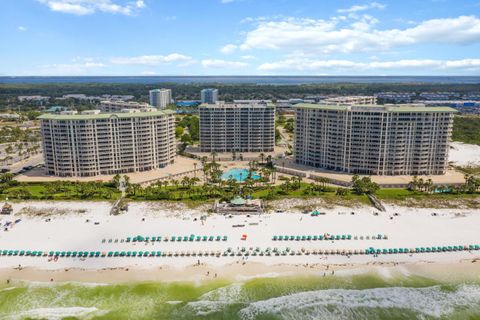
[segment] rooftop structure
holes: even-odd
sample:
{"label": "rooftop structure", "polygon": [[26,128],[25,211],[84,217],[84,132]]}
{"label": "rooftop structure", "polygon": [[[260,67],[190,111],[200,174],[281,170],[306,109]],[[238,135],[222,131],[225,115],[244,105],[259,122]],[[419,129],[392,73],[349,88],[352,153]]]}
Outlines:
{"label": "rooftop structure", "polygon": [[444,174],[447,168],[449,144],[453,122],[453,114],[457,111],[448,107],[427,107],[423,105],[331,105],[301,104],[296,106],[295,151],[295,162],[304,165],[357,174],[382,175],[403,175]]}
{"label": "rooftop structure", "polygon": [[117,113],[102,113],[98,110],[91,110],[78,114],[45,114],[40,116],[46,174],[61,176],[77,176],[81,177],[145,171],[163,167],[173,162],[176,154],[175,137],[175,120],[173,111],[141,111],[133,109]]}
{"label": "rooftop structure", "polygon": [[244,152],[270,152],[274,150],[275,138],[275,109],[273,105],[269,104],[242,104],[219,103],[215,104],[203,104],[199,106],[200,124],[200,148],[201,152],[229,152],[233,151]]}
{"label": "rooftop structure", "polygon": [[124,109],[137,109],[139,110],[152,108],[152,106],[146,103],[130,101],[108,100],[104,100],[106,101],[101,101],[100,105],[100,109],[102,112],[109,113],[118,112]]}
{"label": "rooftop structure", "polygon": [[339,96],[337,97],[330,97],[325,99],[321,101],[321,103],[330,104],[340,104],[361,105],[374,105],[378,102],[375,96]]}

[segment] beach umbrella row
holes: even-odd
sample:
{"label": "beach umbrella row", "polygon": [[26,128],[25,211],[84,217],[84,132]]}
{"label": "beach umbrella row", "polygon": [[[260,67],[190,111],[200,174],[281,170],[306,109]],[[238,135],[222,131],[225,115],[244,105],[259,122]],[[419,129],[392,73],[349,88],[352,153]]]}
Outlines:
{"label": "beach umbrella row", "polygon": [[217,235],[196,235],[192,234],[188,236],[179,236],[163,237],[159,236],[155,237],[145,237],[138,235],[134,237],[128,237],[124,240],[127,242],[160,242],[162,241],[169,242],[167,241],[178,242],[209,241],[227,241],[229,236],[223,235],[225,236]]}
{"label": "beach umbrella row", "polygon": [[380,249],[371,247],[365,250],[365,254],[381,254],[414,253],[429,253],[442,252],[463,251],[480,250],[480,245],[455,245],[451,246],[434,246],[426,247],[404,248],[386,248]]}
{"label": "beach umbrella row", "polygon": [[150,257],[195,256],[249,256],[310,255],[344,255],[397,254],[420,253],[461,251],[476,250],[480,250],[480,245],[456,245],[452,246],[440,246],[428,247],[406,248],[378,248],[370,247],[364,250],[354,249],[356,250],[346,249],[307,249],[303,248],[295,250],[288,247],[285,248],[269,247],[263,250],[259,247],[253,248],[248,248],[243,247],[237,250],[230,248],[224,251],[203,250],[195,251],[110,251],[106,252],[94,251],[42,251],[20,250],[0,250],[0,256],[19,256],[42,257],[92,258],[105,257]]}
{"label": "beach umbrella row", "polygon": [[[332,234],[324,234],[320,235],[274,235],[271,240],[278,241],[300,241],[333,240],[353,240],[351,239],[357,240],[358,236],[353,237],[351,234],[334,235]],[[380,235],[372,237],[372,239],[386,239],[386,235]],[[363,235],[360,239],[363,240]],[[370,239],[370,237],[367,238]]]}

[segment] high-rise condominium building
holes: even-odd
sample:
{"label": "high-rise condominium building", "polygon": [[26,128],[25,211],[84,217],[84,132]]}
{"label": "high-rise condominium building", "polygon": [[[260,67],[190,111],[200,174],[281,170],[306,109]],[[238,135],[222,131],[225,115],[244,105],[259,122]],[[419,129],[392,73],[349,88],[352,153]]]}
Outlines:
{"label": "high-rise condominium building", "polygon": [[201,92],[201,102],[204,103],[211,104],[215,104],[218,100],[218,89],[202,89]]}
{"label": "high-rise condominium building", "polygon": [[166,108],[167,106],[168,105],[172,103],[172,94],[171,89],[165,89],[161,88],[163,89],[158,89],[150,90],[149,93],[149,97],[150,105],[157,108],[162,109]]}
{"label": "high-rise condominium building", "polygon": [[270,152],[274,150],[275,140],[275,109],[273,105],[269,104],[238,104],[219,103],[215,104],[203,104],[199,106],[200,124],[200,148],[202,152],[229,152],[233,151],[244,152]]}
{"label": "high-rise condominium building", "polygon": [[449,142],[452,130],[454,109],[446,107],[427,107],[419,105],[349,106],[306,104],[296,105],[295,148],[295,161],[299,164],[356,174],[383,175],[413,175],[444,174],[447,168],[448,160]]}
{"label": "high-rise condominium building", "polygon": [[100,113],[97,109],[80,114],[45,114],[40,116],[46,174],[61,176],[90,176],[145,171],[163,167],[173,162],[176,154],[175,135],[175,120],[173,111],[153,111],[125,110],[119,113]]}

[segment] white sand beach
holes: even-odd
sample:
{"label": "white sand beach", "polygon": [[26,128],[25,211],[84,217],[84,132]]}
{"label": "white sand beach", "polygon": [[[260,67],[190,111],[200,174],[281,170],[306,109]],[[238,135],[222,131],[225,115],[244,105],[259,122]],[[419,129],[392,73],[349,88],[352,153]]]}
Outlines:
{"label": "white sand beach", "polygon": [[480,146],[478,145],[467,144],[460,142],[452,142],[450,145],[449,157],[449,161],[454,163],[455,165],[462,166],[480,166]]}
{"label": "white sand beach", "polygon": [[[25,202],[13,204],[14,216],[0,216],[0,250],[18,250],[43,251],[42,257],[0,255],[0,278],[47,279],[54,274],[56,279],[96,280],[102,273],[110,272],[111,281],[120,281],[149,278],[165,280],[202,279],[209,269],[222,276],[234,276],[254,277],[259,275],[296,273],[302,269],[311,272],[323,273],[327,265],[334,265],[339,269],[381,265],[426,263],[449,264],[480,259],[480,250],[465,250],[453,252],[380,254],[376,256],[369,254],[319,254],[319,250],[362,251],[368,248],[406,248],[411,249],[436,246],[466,246],[480,244],[478,229],[480,222],[480,211],[472,209],[427,209],[387,206],[387,212],[381,213],[371,207],[319,209],[324,215],[314,216],[293,211],[248,217],[242,216],[227,217],[211,214],[204,223],[199,218],[207,212],[198,209],[184,210],[168,209],[160,203],[139,202],[130,204],[129,213],[117,216],[109,215],[111,203],[103,202]],[[188,237],[192,236],[228,236],[227,241],[170,241],[126,242],[126,238],[140,235],[144,237]],[[325,235],[351,235],[351,240],[273,240],[273,235],[294,236]],[[74,251],[101,252],[106,257],[62,257],[54,258],[48,255],[49,251]],[[108,257],[108,252],[171,252],[171,256],[123,257]],[[260,251],[265,251],[271,247],[271,254],[259,255]],[[5,227],[6,222],[13,222],[20,219],[18,223]],[[272,249],[276,247],[280,250],[278,256]],[[372,240],[379,235],[388,238]],[[230,248],[234,254],[223,254]],[[290,251],[282,254],[288,246]],[[132,272],[139,269],[143,272]]]}

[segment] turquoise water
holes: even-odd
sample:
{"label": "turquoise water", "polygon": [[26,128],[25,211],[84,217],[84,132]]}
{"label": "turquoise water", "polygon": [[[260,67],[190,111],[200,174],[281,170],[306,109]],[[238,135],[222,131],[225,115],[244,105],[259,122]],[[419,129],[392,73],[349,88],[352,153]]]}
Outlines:
{"label": "turquoise water", "polygon": [[[247,179],[249,171],[250,170],[246,169],[235,168],[227,171],[222,174],[221,179],[224,180],[228,180],[231,178],[235,179],[238,182],[243,182]],[[256,172],[252,172],[252,179],[257,180],[261,178]]]}
{"label": "turquoise water", "polygon": [[441,283],[425,278],[410,276],[391,277],[385,278],[372,274],[364,274],[345,277],[289,277],[256,279],[240,283],[220,281],[197,284],[189,283],[140,283],[109,285],[89,285],[77,283],[56,284],[46,283],[13,283],[0,289],[0,319],[133,319],[231,319],[254,320],[299,319],[305,320],[314,319],[423,319],[480,319],[480,286],[479,282],[453,283]]}

